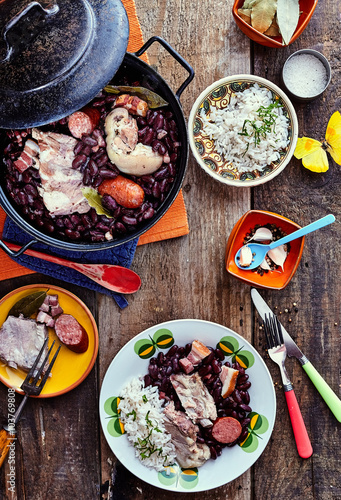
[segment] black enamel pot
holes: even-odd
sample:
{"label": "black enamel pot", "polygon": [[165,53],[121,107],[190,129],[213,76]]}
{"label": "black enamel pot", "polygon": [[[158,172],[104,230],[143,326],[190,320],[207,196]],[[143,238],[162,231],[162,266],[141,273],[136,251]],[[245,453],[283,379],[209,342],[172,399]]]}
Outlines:
{"label": "black enamel pot", "polygon": [[[27,247],[39,242],[55,247],[77,251],[95,251],[118,246],[140,236],[154,225],[164,214],[169,209],[179,192],[186,172],[188,157],[188,140],[186,124],[180,101],[181,94],[195,76],[192,68],[167,42],[158,37],[152,37],[135,53],[126,53],[118,70],[110,83],[115,84],[123,75],[132,81],[138,80],[141,85],[152,89],[168,102],[173,113],[178,129],[181,152],[177,161],[177,169],[174,181],[164,201],[158,208],[152,218],[143,222],[133,231],[112,240],[99,243],[77,243],[60,239],[50,234],[45,234],[32,225],[18,212],[17,208],[6,191],[4,178],[1,179],[0,194],[0,204],[7,214],[19,227],[34,238],[17,252],[12,252],[1,239],[0,246],[6,253],[13,255],[20,255]],[[176,92],[172,91],[164,79],[152,68],[138,58],[155,42],[160,43],[179,64],[186,69],[189,75]]]}

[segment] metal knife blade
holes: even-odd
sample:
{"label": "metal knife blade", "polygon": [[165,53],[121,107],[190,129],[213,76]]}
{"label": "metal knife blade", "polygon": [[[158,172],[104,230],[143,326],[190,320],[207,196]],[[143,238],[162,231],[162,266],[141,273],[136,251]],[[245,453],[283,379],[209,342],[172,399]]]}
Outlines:
{"label": "metal knife blade", "polygon": [[[280,322],[284,341],[287,351],[288,356],[292,357],[296,357],[300,362],[303,365],[308,362],[307,358],[302,352],[286,330]],[[264,321],[265,317],[265,313],[271,317],[275,316],[275,315],[256,289],[252,288],[251,291],[251,297],[256,308],[259,314]]]}

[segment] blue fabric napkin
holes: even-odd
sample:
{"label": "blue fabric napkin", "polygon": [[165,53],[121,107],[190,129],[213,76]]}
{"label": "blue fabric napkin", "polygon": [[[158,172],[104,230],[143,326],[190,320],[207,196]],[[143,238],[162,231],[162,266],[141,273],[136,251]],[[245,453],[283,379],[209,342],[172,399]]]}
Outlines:
{"label": "blue fabric napkin", "polygon": [[[49,246],[41,243],[31,246],[36,250],[77,262],[86,263],[101,263],[119,265],[129,268],[132,262],[136,249],[138,238],[134,239],[117,247],[96,251],[71,251]],[[64,281],[111,296],[116,302],[120,308],[124,308],[129,304],[125,296],[111,291],[96,283],[77,271],[33,257],[23,254],[12,259],[23,266],[35,271],[51,276],[60,280]],[[3,233],[3,240],[22,245],[23,245],[34,238],[23,231],[8,217],[6,217]]]}

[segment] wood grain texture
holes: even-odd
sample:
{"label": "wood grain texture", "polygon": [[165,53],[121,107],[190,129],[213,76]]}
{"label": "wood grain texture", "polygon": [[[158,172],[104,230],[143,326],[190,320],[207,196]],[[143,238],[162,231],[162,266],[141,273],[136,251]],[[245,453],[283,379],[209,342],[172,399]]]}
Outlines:
{"label": "wood grain texture", "polygon": [[[178,494],[178,500],[227,500],[275,500],[296,498],[300,500],[337,500],[341,498],[340,479],[340,426],[296,360],[288,359],[287,365],[314,450],[313,458],[304,461],[297,454],[278,369],[266,355],[263,331],[250,302],[250,288],[229,276],[224,267],[225,245],[234,224],[250,207],[278,212],[304,225],[328,213],[335,213],[338,222],[307,237],[302,259],[296,274],[287,288],[281,291],[262,291],[262,296],[279,315],[284,325],[336,393],[340,395],[340,314],[341,292],[340,268],[335,265],[339,257],[341,203],[339,167],[332,162],[328,172],[317,175],[305,170],[299,161],[293,159],[283,173],[269,183],[254,189],[236,189],[216,183],[200,169],[190,153],[183,191],[189,219],[190,235],[183,237],[138,247],[132,267],[142,278],[141,291],[128,298],[129,306],[121,311],[111,298],[36,274],[0,283],[1,297],[13,289],[28,283],[52,283],[71,290],[88,305],[98,323],[100,340],[98,360],[89,377],[72,392],[53,399],[29,401],[19,424],[16,448],[16,495],[11,495],[6,486],[7,462],[1,470],[0,500],[43,500],[47,498],[91,500],[173,500],[174,494],[151,486],[134,476],[117,460],[107,444],[100,427],[98,412],[99,390],[108,366],[123,345],[141,331],[160,322],[181,318],[197,318],[216,322],[229,327],[249,340],[263,357],[275,382],[277,402],[277,418],[273,434],[267,447],[255,466],[230,484],[206,492]],[[137,0],[136,5],[145,41],[155,34],[163,37],[192,65],[196,73],[195,79],[180,97],[186,119],[195,100],[202,90],[222,76],[251,72],[280,84],[280,71],[287,56],[299,48],[310,47],[322,51],[332,64],[333,78],[327,92],[319,99],[306,105],[295,104],[301,134],[322,139],[329,116],[341,106],[339,35],[339,5],[331,0],[320,1],[306,32],[291,46],[277,51],[251,43],[234,24],[230,3],[210,0]],[[175,92],[187,76],[186,72],[159,44],[153,44],[148,53],[151,64]],[[0,417],[6,421],[7,388],[0,385]]]}
{"label": "wood grain texture", "polygon": [[[341,236],[339,191],[340,187],[339,167],[330,158],[330,168],[325,174],[315,174],[305,169],[301,162],[294,158],[284,172],[273,181],[254,190],[254,208],[268,209],[288,217],[303,226],[332,212],[338,220],[329,227],[307,236],[301,262],[298,271],[286,289],[274,294],[269,292],[262,294],[272,307],[276,306],[281,313],[281,321],[316,368],[326,379],[335,392],[340,396],[340,304],[341,298],[340,267],[335,265]],[[288,359],[287,366],[314,451],[311,459],[303,460],[298,457],[282,390],[279,383],[276,389],[278,405],[277,420],[272,438],[272,446],[267,448],[255,467],[255,499],[266,499],[283,497],[327,500],[341,498],[340,479],[340,455],[338,434],[340,426],[296,360]],[[296,50],[308,47],[320,51],[329,59],[333,74],[332,82],[322,97],[306,105],[293,103],[298,116],[300,136],[305,135],[319,140],[323,138],[328,120],[332,113],[340,108],[340,98],[341,88],[338,76],[340,68],[339,47],[339,33],[334,20],[339,14],[339,6],[330,1],[319,2],[308,28],[294,44],[280,51],[266,49],[259,46],[254,46],[254,62],[255,74],[263,75],[280,85],[280,71],[287,57]],[[269,361],[269,368],[275,380],[280,381],[278,369]],[[255,327],[255,342],[261,342],[263,332]],[[262,471],[267,468],[266,488]],[[298,312],[292,307],[295,301],[298,305]],[[278,462],[283,465],[279,471]],[[292,312],[285,313],[286,308]]]}

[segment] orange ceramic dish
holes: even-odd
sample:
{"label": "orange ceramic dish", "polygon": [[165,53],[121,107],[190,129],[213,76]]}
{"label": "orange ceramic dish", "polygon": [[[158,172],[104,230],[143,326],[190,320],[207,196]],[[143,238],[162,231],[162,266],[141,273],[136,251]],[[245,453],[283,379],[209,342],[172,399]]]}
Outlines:
{"label": "orange ceramic dish", "polygon": [[[65,393],[77,387],[87,376],[90,372],[95,362],[98,351],[98,331],[96,323],[90,311],[87,307],[80,299],[70,292],[57,286],[40,284],[32,284],[17,289],[11,292],[1,299],[0,304],[0,327],[6,319],[9,311],[16,302],[29,294],[40,291],[48,291],[49,294],[57,294],[60,305],[66,314],[72,314],[88,333],[89,339],[89,346],[87,351],[81,354],[77,354],[63,345],[54,365],[52,371],[52,375],[47,381],[41,393],[38,397],[45,398],[57,396]],[[9,387],[14,387],[17,393],[24,394],[20,387],[25,378],[27,373],[19,369],[12,369],[0,360],[0,381]],[[49,328],[49,347],[55,339],[58,345],[60,343],[53,329]]]}
{"label": "orange ceramic dish", "polygon": [[258,224],[263,226],[269,223],[281,228],[285,233],[289,234],[302,227],[283,216],[270,212],[259,210],[250,210],[244,214],[234,227],[231,233],[227,243],[225,259],[226,269],[228,273],[246,283],[259,288],[270,289],[282,289],[286,287],[295,273],[301,258],[303,250],[305,237],[290,241],[290,250],[284,264],[284,271],[270,271],[262,276],[255,271],[249,270],[249,271],[240,269],[235,263],[234,258],[239,248],[243,246],[245,235]]}
{"label": "orange ceramic dish", "polygon": [[[248,36],[252,40],[262,45],[276,48],[285,47],[282,43],[282,39],[280,36],[276,37],[269,37],[261,33],[256,30],[239,16],[238,9],[243,7],[244,0],[235,0],[233,7],[233,16],[236,23],[242,32]],[[299,1],[301,15],[300,15],[297,27],[289,43],[290,44],[292,43],[300,36],[307,26],[317,5],[318,0],[301,0]]]}

